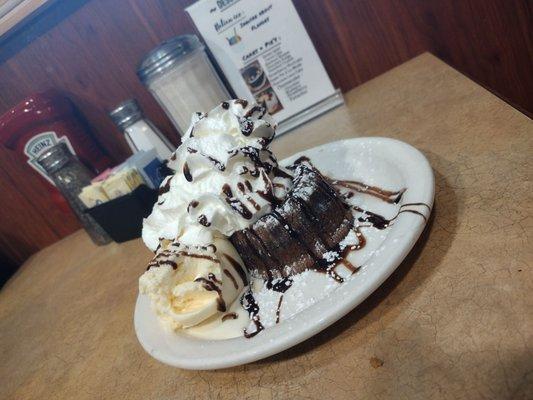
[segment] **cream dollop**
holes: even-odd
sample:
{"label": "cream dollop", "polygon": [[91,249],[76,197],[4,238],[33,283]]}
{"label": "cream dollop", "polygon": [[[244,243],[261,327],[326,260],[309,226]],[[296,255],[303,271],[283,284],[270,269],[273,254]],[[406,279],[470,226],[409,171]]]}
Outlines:
{"label": "cream dollop", "polygon": [[284,198],[292,185],[290,175],[279,167],[276,159],[268,148],[274,136],[276,124],[263,107],[240,100],[232,100],[221,104],[208,113],[198,113],[193,116],[191,125],[183,138],[182,144],[170,158],[167,166],[176,172],[164,180],[160,189],[160,196],[150,216],[144,220],[142,236],[145,244],[154,251],[162,239],[177,240],[187,245],[207,245],[213,242],[214,235],[230,236],[234,232],[245,228],[270,211],[272,204]]}

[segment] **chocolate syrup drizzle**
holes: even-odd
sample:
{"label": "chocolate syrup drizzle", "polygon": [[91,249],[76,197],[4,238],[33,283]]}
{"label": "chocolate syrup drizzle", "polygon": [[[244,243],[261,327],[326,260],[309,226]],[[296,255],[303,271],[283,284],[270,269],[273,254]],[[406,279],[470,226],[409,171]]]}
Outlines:
{"label": "chocolate syrup drizzle", "polygon": [[294,163],[286,168],[290,170],[295,170],[298,165],[303,163],[306,162],[310,163],[310,161],[309,157],[305,156],[301,156],[293,162]]}
{"label": "chocolate syrup drizzle", "polygon": [[277,198],[274,194],[273,186],[270,181],[264,170],[261,170],[261,177],[265,186],[265,190],[263,191],[257,190],[256,193],[257,194],[268,202],[272,204],[273,205],[279,205],[281,202],[281,200]]}
{"label": "chocolate syrup drizzle", "polygon": [[[360,181],[340,180],[330,180],[331,184],[338,188],[348,189],[349,191],[343,194],[344,199],[350,199],[357,192],[366,194],[372,196],[390,204],[399,204],[402,198],[407,189],[405,188],[395,191],[386,190],[375,186],[368,185]],[[395,216],[391,218],[387,218],[381,215],[354,205],[350,208],[363,214],[356,219],[360,222],[368,223],[375,228],[381,230],[388,228],[398,217],[402,213],[412,213],[421,216],[426,222],[427,216],[418,210],[406,209],[406,207],[420,206],[426,208],[430,213],[431,207],[425,203],[418,202],[416,203],[406,203],[401,205]]]}
{"label": "chocolate syrup drizzle", "polygon": [[214,254],[217,250],[217,247],[213,244],[209,244],[206,246],[205,246],[200,247],[204,250],[211,249],[211,250]]}
{"label": "chocolate syrup drizzle", "polygon": [[259,314],[259,307],[251,289],[248,289],[241,298],[240,302],[242,306],[248,313],[250,318],[255,325],[256,330],[252,332],[248,332],[248,331],[245,327],[244,331],[244,337],[248,338],[252,338],[260,332],[265,329],[260,320]]}
{"label": "chocolate syrup drizzle", "polygon": [[[170,247],[158,253],[157,252],[160,248],[160,244],[156,250],[156,254],[153,259],[149,262],[147,266],[147,270],[153,267],[159,267],[165,265],[171,265],[173,269],[177,269],[177,263],[170,259],[172,257],[185,256],[189,257],[209,260],[216,263],[220,263],[219,260],[207,254],[200,254],[191,252],[184,249],[179,249],[179,243],[173,242]],[[214,249],[213,254],[216,250],[216,246],[212,245],[199,247],[204,251],[211,247]],[[164,239],[160,238],[160,242]]]}
{"label": "chocolate syrup drizzle", "polygon": [[245,118],[249,118],[250,117],[256,113],[258,113],[257,118],[260,119],[265,115],[266,109],[266,108],[262,106],[254,105],[244,116]]}
{"label": "chocolate syrup drizzle", "polygon": [[146,270],[148,271],[150,268],[154,267],[158,267],[162,266],[167,265],[171,266],[173,270],[176,270],[177,268],[177,263],[171,260],[165,259],[167,260],[163,260],[155,261],[154,260],[150,261],[148,265]]}
{"label": "chocolate syrup drizzle", "polygon": [[247,137],[250,136],[253,131],[254,127],[254,124],[252,120],[248,118],[244,118],[238,117],[238,119],[240,130],[243,135]]}
{"label": "chocolate syrup drizzle", "polygon": [[183,173],[185,178],[188,182],[192,182],[193,180],[193,178],[191,174],[190,169],[187,163],[185,162],[183,166]]}
{"label": "chocolate syrup drizzle", "polygon": [[246,189],[244,183],[240,182],[237,183],[237,188],[239,189],[242,194],[246,193]]}
{"label": "chocolate syrup drizzle", "polygon": [[363,214],[357,218],[359,222],[368,223],[375,228],[381,230],[388,228],[398,217],[401,214],[406,212],[415,214],[421,216],[426,222],[427,217],[419,211],[410,209],[405,209],[405,207],[414,206],[424,206],[430,211],[429,205],[422,203],[408,203],[401,205],[397,213],[392,218],[388,219],[381,215],[361,208],[357,206],[352,206],[352,210],[353,209]]}
{"label": "chocolate syrup drizzle", "polygon": [[219,263],[220,261],[215,258],[212,257],[207,255],[201,254],[192,253],[184,251],[179,251],[181,252],[177,253],[188,257],[195,258],[204,259],[209,260],[213,262]]}
{"label": "chocolate syrup drizzle", "polygon": [[158,194],[161,195],[166,193],[170,191],[170,186],[172,178],[173,177],[169,178],[163,186],[159,188]]}
{"label": "chocolate syrup drizzle", "polygon": [[170,265],[175,271],[177,268],[177,263],[171,259],[174,253],[170,250],[165,250],[161,252],[157,253],[159,246],[156,250],[156,254],[148,264],[146,270],[148,270],[154,267],[158,267],[166,265]]}
{"label": "chocolate syrup drizzle", "polygon": [[216,168],[221,171],[225,171],[226,167],[226,165],[220,161],[211,156],[203,155],[205,157],[210,161],[211,161],[215,168]]}
{"label": "chocolate syrup drizzle", "polygon": [[173,253],[169,250],[164,250],[156,255],[148,264],[146,269],[147,271],[152,268],[154,267],[158,267],[166,265],[170,265],[175,271],[177,268],[177,263],[171,259],[169,258],[171,257]]}
{"label": "chocolate syrup drizzle", "polygon": [[187,212],[189,213],[191,208],[196,208],[199,204],[199,202],[195,200],[194,200],[190,202],[187,207]]}
{"label": "chocolate syrup drizzle", "polygon": [[337,187],[343,187],[352,191],[363,193],[370,195],[386,202],[390,204],[397,204],[400,202],[403,195],[407,189],[405,188],[398,191],[393,191],[385,190],[375,186],[370,186],[358,181],[340,180],[334,180],[330,182]]}
{"label": "chocolate syrup drizzle", "polygon": [[231,256],[225,253],[223,253],[223,255],[230,263],[234,268],[239,275],[244,286],[248,285],[248,281],[246,273],[240,263]]}
{"label": "chocolate syrup drizzle", "polygon": [[236,280],[229,270],[225,269],[224,268],[223,272],[232,282],[236,290],[238,290],[238,284]]}
{"label": "chocolate syrup drizzle", "polygon": [[226,197],[226,201],[228,205],[245,219],[249,220],[252,219],[253,215],[251,211],[238,199],[233,197],[233,198]]}
{"label": "chocolate syrup drizzle", "polygon": [[[233,196],[232,190],[229,184],[225,183],[222,188],[222,192],[225,196],[225,200],[228,205],[245,219],[250,219],[254,216],[252,213],[242,201],[237,198]],[[257,205],[254,201],[252,204],[257,210]]]}
{"label": "chocolate syrup drizzle", "polygon": [[[214,167],[220,171],[225,171],[226,167],[226,165],[217,159],[211,156],[207,155],[204,154],[193,148],[189,147],[187,147],[187,151],[192,154],[198,153],[198,154],[206,159],[212,163]],[[184,168],[184,172],[185,174],[185,169],[186,167],[190,176],[190,171],[188,166],[185,162]],[[189,182],[193,180],[188,179],[186,174],[186,177]]]}
{"label": "chocolate syrup drizzle", "polygon": [[256,211],[259,211],[261,208],[254,199],[249,196],[246,196],[247,201],[254,207]]}
{"label": "chocolate syrup drizzle", "polygon": [[236,104],[237,104],[241,105],[243,109],[247,107],[248,105],[248,101],[243,99],[237,99],[233,102]]}
{"label": "chocolate syrup drizzle", "polygon": [[222,319],[222,323],[223,322],[229,319],[233,319],[233,320],[238,318],[238,314],[234,312],[229,312],[231,313],[224,314],[221,319]]}
{"label": "chocolate syrup drizzle", "polygon": [[201,214],[198,218],[198,223],[199,223],[204,226],[207,227],[211,226],[211,222],[209,222],[205,214]]}
{"label": "chocolate syrup drizzle", "polygon": [[223,194],[227,196],[225,197],[231,198],[233,197],[233,193],[229,184],[227,184],[227,183],[223,185],[222,190]]}
{"label": "chocolate syrup drizzle", "polygon": [[271,278],[266,281],[266,285],[267,289],[276,291],[277,292],[284,293],[291,287],[293,283],[293,278],[292,280],[290,277],[289,277],[274,279]]}
{"label": "chocolate syrup drizzle", "polygon": [[216,278],[216,277],[213,273],[209,273],[208,276],[209,280],[210,280],[218,284],[221,284],[222,282]]}
{"label": "chocolate syrup drizzle", "polygon": [[213,280],[204,278],[205,277],[199,277],[195,279],[195,282],[200,282],[206,291],[214,291],[218,294],[217,301],[217,307],[218,311],[225,312],[226,310],[226,305],[224,300],[222,296],[222,293],[220,288]]}
{"label": "chocolate syrup drizzle", "polygon": [[[239,154],[241,154],[246,157],[250,159],[254,166],[256,171],[260,168],[265,170],[267,174],[271,172],[277,165],[278,162],[272,161],[271,157],[272,153],[267,149],[259,149],[255,147],[251,146],[246,146],[233,150],[231,153],[230,158],[234,157]],[[261,157],[267,154],[268,156],[268,161],[263,161]],[[243,171],[249,172],[254,171],[247,168],[248,167],[243,167]]]}
{"label": "chocolate syrup drizzle", "polygon": [[275,323],[278,324],[280,320],[280,312],[283,298],[283,294],[281,294],[279,299],[276,311],[276,319]]}

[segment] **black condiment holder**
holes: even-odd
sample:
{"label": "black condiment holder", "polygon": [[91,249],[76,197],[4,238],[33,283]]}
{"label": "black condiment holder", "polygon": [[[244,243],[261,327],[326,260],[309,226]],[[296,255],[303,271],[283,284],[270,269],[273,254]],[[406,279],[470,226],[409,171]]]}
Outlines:
{"label": "black condiment holder", "polygon": [[158,194],[156,190],[150,188],[143,184],[139,186],[129,194],[113,199],[109,201],[88,209],[84,211],[93,217],[96,221],[107,233],[114,241],[120,243],[137,238],[141,236],[143,219],[147,217],[151,212],[154,205],[157,200]]}

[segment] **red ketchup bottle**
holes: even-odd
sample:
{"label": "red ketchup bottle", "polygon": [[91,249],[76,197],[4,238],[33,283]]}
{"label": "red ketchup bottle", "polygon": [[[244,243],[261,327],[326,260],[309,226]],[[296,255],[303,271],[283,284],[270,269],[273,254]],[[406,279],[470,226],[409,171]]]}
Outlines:
{"label": "red ketchup bottle", "polygon": [[112,165],[112,161],[104,152],[90,134],[79,113],[70,100],[54,90],[49,90],[44,92],[31,95],[0,117],[0,141],[4,146],[21,154],[31,168],[49,182],[50,193],[55,203],[65,212],[69,212],[69,206],[36,160],[47,148],[61,142],[66,143],[72,153],[78,156],[81,162],[96,174],[101,172]]}

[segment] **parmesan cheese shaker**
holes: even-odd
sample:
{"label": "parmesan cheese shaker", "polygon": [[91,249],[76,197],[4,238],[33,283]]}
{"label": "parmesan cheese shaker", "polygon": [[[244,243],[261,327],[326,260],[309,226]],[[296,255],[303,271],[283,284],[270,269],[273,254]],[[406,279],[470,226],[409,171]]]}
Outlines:
{"label": "parmesan cheese shaker", "polygon": [[169,117],[182,136],[185,133],[190,123],[191,116],[194,112],[210,110],[220,103],[230,98],[229,93],[218,76],[206,53],[205,48],[196,35],[189,35],[176,36],[164,42],[147,54],[138,67],[137,73],[140,79],[156,99]]}

